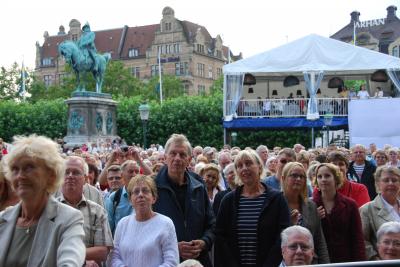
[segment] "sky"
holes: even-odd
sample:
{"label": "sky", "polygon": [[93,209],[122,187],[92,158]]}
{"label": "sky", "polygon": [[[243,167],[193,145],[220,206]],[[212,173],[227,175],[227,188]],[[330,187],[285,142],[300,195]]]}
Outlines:
{"label": "sky", "polygon": [[21,64],[22,60],[30,69],[34,68],[36,50],[34,45],[38,41],[41,46],[44,40],[43,35],[46,30],[51,35],[56,35],[60,25],[64,25],[65,29],[69,30],[69,22],[73,19],[79,20],[83,24],[89,22],[93,31],[116,28],[120,28],[126,25],[133,27],[159,23],[162,17],[162,9],[167,6],[175,10],[175,17],[180,20],[186,20],[206,27],[212,37],[221,36],[224,45],[229,46],[235,55],[242,51],[244,58],[260,53],[313,33],[328,37],[338,31],[350,22],[350,13],[355,10],[361,12],[360,21],[382,18],[386,18],[386,8],[391,5],[398,6],[397,16],[400,17],[400,0],[273,0],[249,0],[245,1],[229,0],[203,0],[199,1],[187,0],[106,0],[35,0],[1,0],[0,19],[0,32],[2,36],[0,50],[0,66],[9,67],[14,62]]}

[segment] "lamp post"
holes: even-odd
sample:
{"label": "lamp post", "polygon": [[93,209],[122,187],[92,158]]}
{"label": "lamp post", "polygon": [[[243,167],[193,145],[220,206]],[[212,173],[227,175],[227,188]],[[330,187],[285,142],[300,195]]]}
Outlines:
{"label": "lamp post", "polygon": [[333,115],[334,114],[328,113],[326,115],[325,113],[324,120],[324,124],[327,128],[327,147],[329,144],[329,126],[331,126],[332,125]]}
{"label": "lamp post", "polygon": [[237,132],[231,132],[232,144],[232,146],[235,146],[237,139]]}
{"label": "lamp post", "polygon": [[146,146],[146,130],[148,118],[149,118],[150,108],[148,104],[141,104],[138,109],[140,114],[141,122],[142,120],[143,132],[143,147],[145,150]]}

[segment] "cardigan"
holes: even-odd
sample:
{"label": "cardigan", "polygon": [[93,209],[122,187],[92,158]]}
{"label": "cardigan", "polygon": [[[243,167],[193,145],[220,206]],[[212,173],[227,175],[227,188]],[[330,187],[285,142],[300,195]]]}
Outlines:
{"label": "cardigan", "polygon": [[[282,260],[280,232],[290,225],[290,217],[288,205],[282,193],[273,189],[262,183],[266,191],[266,198],[260,215],[258,220],[257,231],[257,255],[256,266],[278,266]],[[228,193],[223,199],[218,213],[216,225],[215,260],[215,267],[223,267],[225,266],[236,267],[240,266],[237,225],[237,216],[240,196],[243,190],[243,185]]]}
{"label": "cardigan", "polygon": [[[330,259],[332,263],[362,261],[366,259],[364,244],[364,239],[362,233],[362,228],[360,216],[357,205],[355,201],[339,193],[336,193],[334,201],[334,206],[331,211],[331,213],[326,215],[321,221],[324,234],[328,248]],[[317,207],[324,206],[322,200],[321,192],[318,191],[313,193],[313,201],[316,203]]]}

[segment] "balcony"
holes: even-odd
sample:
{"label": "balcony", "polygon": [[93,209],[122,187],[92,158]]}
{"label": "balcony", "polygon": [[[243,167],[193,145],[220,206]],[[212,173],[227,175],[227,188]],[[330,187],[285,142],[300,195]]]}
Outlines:
{"label": "balcony", "polygon": [[[305,118],[307,114],[307,109],[309,98],[297,98],[295,99],[244,99],[240,100],[236,112],[236,118]],[[318,106],[319,115],[331,114],[335,117],[347,117],[348,113],[348,99],[344,98],[317,98]],[[230,112],[231,102],[233,101],[226,101],[227,114],[231,114],[235,112]]]}

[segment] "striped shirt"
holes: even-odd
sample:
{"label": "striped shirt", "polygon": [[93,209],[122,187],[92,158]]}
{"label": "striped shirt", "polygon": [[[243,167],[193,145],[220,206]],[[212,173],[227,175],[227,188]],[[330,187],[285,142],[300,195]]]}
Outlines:
{"label": "striped shirt", "polygon": [[354,169],[357,174],[359,180],[356,182],[360,182],[362,174],[364,170],[365,166],[365,164],[359,165],[358,166],[355,162],[353,165],[353,167]]}
{"label": "striped shirt", "polygon": [[257,250],[257,228],[259,217],[266,199],[266,192],[255,198],[250,198],[242,196],[240,197],[239,204],[237,222],[238,239],[238,243],[240,255],[241,266],[251,267],[256,266]]}

